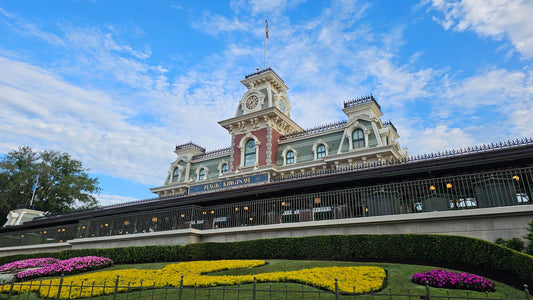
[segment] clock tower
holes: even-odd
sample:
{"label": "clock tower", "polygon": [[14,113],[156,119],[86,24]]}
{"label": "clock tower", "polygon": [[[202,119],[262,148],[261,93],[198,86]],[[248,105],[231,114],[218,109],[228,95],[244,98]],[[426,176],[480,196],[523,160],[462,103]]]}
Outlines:
{"label": "clock tower", "polygon": [[232,136],[232,155],[230,159],[230,171],[239,172],[257,172],[257,170],[270,170],[275,163],[278,147],[278,140],[280,136],[304,130],[290,118],[290,103],[285,92],[289,89],[283,81],[272,69],[268,68],[246,76],[241,82],[247,89],[237,106],[235,117],[219,122]]}

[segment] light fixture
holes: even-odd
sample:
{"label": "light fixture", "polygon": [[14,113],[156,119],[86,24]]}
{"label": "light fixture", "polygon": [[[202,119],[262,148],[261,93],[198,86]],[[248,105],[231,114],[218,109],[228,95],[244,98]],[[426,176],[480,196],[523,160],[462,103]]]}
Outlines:
{"label": "light fixture", "polygon": [[185,216],[185,214],[181,214],[181,217],[184,218]]}
{"label": "light fixture", "polygon": [[153,217],[151,220],[153,221],[151,222],[157,222],[158,220],[158,218],[157,217]]}
{"label": "light fixture", "polygon": [[131,223],[127,220],[125,220],[123,224],[127,226],[128,225]]}
{"label": "light fixture", "polygon": [[253,218],[251,217],[248,219],[251,221],[253,221]]}
{"label": "light fixture", "polygon": [[248,210],[248,206],[246,206],[245,205],[244,210]]}
{"label": "light fixture", "polygon": [[65,228],[64,229],[63,227],[62,232],[65,232]]}
{"label": "light fixture", "polygon": [[316,204],[320,204],[321,202],[321,198],[320,197],[316,197],[315,199],[314,197],[314,203]]}
{"label": "light fixture", "polygon": [[109,224],[107,223],[106,222],[104,226],[107,227],[108,227]]}
{"label": "light fixture", "polygon": [[451,189],[452,188],[452,184],[451,183],[447,183],[446,186],[446,188]]}
{"label": "light fixture", "polygon": [[56,230],[59,232],[61,232],[61,229]]}
{"label": "light fixture", "polygon": [[281,205],[284,206],[285,206],[285,202],[282,202]]}
{"label": "light fixture", "polygon": [[518,175],[516,175],[511,178],[517,181],[519,181],[519,179],[520,179]]}
{"label": "light fixture", "polygon": [[238,207],[235,207],[235,211],[238,211],[239,210]]}
{"label": "light fixture", "polygon": [[213,211],[212,209],[211,214],[214,214],[214,210]]}
{"label": "light fixture", "polygon": [[86,229],[86,226],[82,226],[82,229]]}
{"label": "light fixture", "polygon": [[428,188],[432,191],[434,191],[436,189],[435,186],[432,185]]}
{"label": "light fixture", "polygon": [[46,229],[45,231],[43,231],[44,234],[48,234],[47,233]]}
{"label": "light fixture", "polygon": [[24,238],[24,234],[23,235],[22,233],[21,238]]}

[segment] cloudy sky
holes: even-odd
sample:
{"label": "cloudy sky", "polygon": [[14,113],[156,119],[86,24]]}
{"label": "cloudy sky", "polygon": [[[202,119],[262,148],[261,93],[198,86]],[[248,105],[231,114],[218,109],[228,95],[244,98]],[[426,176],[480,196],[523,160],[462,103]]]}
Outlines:
{"label": "cloudy sky", "polygon": [[174,145],[192,141],[210,150],[230,146],[230,136],[217,122],[234,116],[236,106],[246,89],[239,83],[245,76],[264,66],[265,17],[269,20],[268,65],[278,73],[289,87],[288,96],[292,105],[291,117],[304,128],[344,120],[343,101],[373,93],[384,111],[383,120],[392,120],[400,135],[400,146],[408,148],[411,155],[533,136],[533,0],[522,0],[321,1],[317,0],[149,1],[66,1],[0,1],[0,156],[24,144],[33,148],[67,152],[84,163],[92,176],[98,177],[103,191],[97,198],[105,204],[155,197],[148,188],[162,185],[174,156]]}

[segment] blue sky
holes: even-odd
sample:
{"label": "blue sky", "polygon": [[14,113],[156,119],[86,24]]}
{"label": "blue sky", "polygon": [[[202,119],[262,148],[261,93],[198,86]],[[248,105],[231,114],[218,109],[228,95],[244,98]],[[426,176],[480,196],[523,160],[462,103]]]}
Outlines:
{"label": "blue sky", "polygon": [[233,117],[237,103],[246,90],[240,83],[245,75],[264,65],[265,18],[269,18],[268,63],[286,82],[292,107],[291,117],[304,128],[344,120],[343,101],[373,93],[384,111],[383,120],[392,120],[401,137],[399,143],[413,155],[533,136],[533,1],[520,0],[322,1],[257,0],[249,1],[14,1],[0,0],[0,153],[4,154],[24,144],[33,148],[67,152],[84,163],[91,175],[99,178],[103,190],[97,199],[106,204],[154,197],[148,188],[162,185],[174,156],[174,145],[193,141],[210,151],[230,146],[230,135],[216,122]]}

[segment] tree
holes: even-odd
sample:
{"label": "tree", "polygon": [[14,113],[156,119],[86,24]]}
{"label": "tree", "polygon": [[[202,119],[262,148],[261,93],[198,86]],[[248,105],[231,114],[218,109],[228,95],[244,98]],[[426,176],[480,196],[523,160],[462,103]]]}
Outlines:
{"label": "tree", "polygon": [[96,206],[97,200],[93,195],[100,191],[98,178],[90,178],[81,162],[71,158],[70,154],[47,150],[40,152],[35,151],[27,146],[23,146],[10,152],[0,160],[0,215],[4,220],[9,211],[22,207],[28,207],[32,197],[32,190],[37,175],[39,175],[38,182],[33,203],[33,208],[54,214],[66,212],[76,209],[82,209]]}

